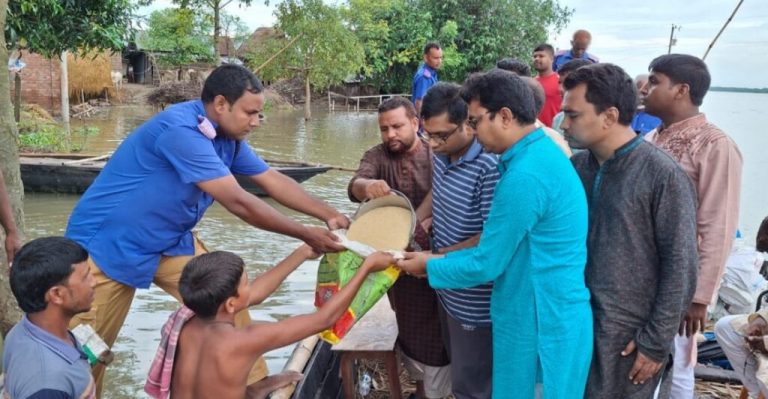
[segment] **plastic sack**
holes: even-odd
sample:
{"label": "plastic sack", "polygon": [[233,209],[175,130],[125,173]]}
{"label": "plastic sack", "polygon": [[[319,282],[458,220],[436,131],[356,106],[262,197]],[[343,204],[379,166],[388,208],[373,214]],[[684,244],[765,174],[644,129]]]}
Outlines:
{"label": "plastic sack", "polygon": [[[393,265],[382,271],[369,274],[366,278],[351,304],[342,316],[331,328],[320,333],[320,338],[332,344],[338,343],[358,320],[379,301],[393,285],[399,276],[399,270]],[[321,258],[318,270],[318,279],[315,298],[315,306],[319,308],[350,281],[363,262],[365,258],[350,250],[340,252],[326,254]]]}

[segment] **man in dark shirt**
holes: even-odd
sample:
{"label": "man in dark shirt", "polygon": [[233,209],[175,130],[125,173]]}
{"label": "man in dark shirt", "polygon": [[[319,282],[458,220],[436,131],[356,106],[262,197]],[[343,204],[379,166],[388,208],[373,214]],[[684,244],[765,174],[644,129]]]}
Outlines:
{"label": "man in dark shirt", "polygon": [[[379,105],[379,125],[382,143],[365,152],[358,169],[348,186],[348,195],[352,201],[357,202],[389,195],[393,189],[402,192],[416,208],[426,201],[431,203],[432,171],[432,150],[416,136],[419,123],[416,112],[411,102],[401,97],[393,97]],[[398,346],[405,357],[404,362],[412,377],[418,381],[417,397],[438,398],[448,396],[451,392],[448,358],[442,338],[438,313],[438,301],[436,293],[425,280],[402,274],[389,292],[389,297],[395,311],[399,331]],[[429,249],[429,244],[420,219],[415,239],[422,249]]]}
{"label": "man in dark shirt", "polygon": [[562,126],[570,145],[590,150],[573,155],[572,161],[583,182],[589,205],[588,259],[585,272],[587,285],[591,291],[594,320],[594,351],[585,398],[651,398],[660,381],[669,382],[670,378],[662,378],[670,357],[673,340],[682,317],[691,301],[695,289],[698,263],[696,232],[696,196],[693,186],[682,168],[668,155],[636,134],[629,126],[638,100],[632,79],[620,68],[609,63],[580,67],[565,79],[564,119]]}

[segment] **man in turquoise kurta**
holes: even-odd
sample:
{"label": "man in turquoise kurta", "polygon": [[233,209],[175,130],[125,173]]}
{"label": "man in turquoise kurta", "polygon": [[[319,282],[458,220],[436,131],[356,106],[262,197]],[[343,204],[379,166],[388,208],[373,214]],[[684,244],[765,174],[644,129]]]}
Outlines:
{"label": "man in turquoise kurta", "polygon": [[416,275],[426,275],[432,287],[442,289],[471,287],[489,281],[494,281],[491,303],[491,317],[493,324],[493,398],[533,398],[537,379],[543,383],[544,399],[583,398],[593,347],[593,329],[589,290],[585,287],[584,272],[586,260],[587,211],[586,197],[578,176],[566,156],[545,133],[534,125],[536,117],[533,94],[527,84],[506,70],[472,76],[464,85],[462,95],[469,104],[469,125],[487,150],[500,155],[499,168],[501,175],[478,246],[439,257],[423,253],[408,253],[405,260],[398,262],[403,271]]}

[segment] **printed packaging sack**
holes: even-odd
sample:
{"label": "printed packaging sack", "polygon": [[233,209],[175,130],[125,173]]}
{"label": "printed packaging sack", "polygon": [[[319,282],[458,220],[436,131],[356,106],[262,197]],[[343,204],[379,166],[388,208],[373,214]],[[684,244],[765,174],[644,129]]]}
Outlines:
{"label": "printed packaging sack", "polygon": [[[391,265],[385,270],[368,275],[351,304],[341,318],[329,329],[321,332],[320,337],[324,340],[332,344],[338,343],[358,320],[392,287],[399,275],[399,269]],[[349,282],[355,273],[363,263],[364,258],[349,249],[338,253],[331,253],[324,255],[320,262],[318,273],[318,279],[315,302],[315,307],[320,307]]]}
{"label": "printed packaging sack", "polygon": [[[347,232],[336,232],[342,245],[349,250],[324,255],[319,264],[315,304],[319,308],[349,282],[362,264],[365,257],[376,251],[388,251],[397,258],[402,256],[399,252],[406,248],[413,234],[416,223],[415,213],[409,201],[401,194],[397,193],[365,202],[360,205]],[[393,286],[399,275],[399,269],[392,265],[385,270],[369,274],[344,315],[329,329],[320,334],[321,339],[333,344],[338,343],[359,319]]]}

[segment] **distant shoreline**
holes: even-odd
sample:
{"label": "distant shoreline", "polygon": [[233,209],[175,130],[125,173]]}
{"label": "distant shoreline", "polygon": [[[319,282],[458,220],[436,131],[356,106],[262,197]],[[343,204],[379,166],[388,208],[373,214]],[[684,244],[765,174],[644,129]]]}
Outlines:
{"label": "distant shoreline", "polygon": [[755,93],[768,94],[768,88],[751,88],[729,87],[722,87],[714,86],[710,88],[710,91],[727,92],[750,93]]}

